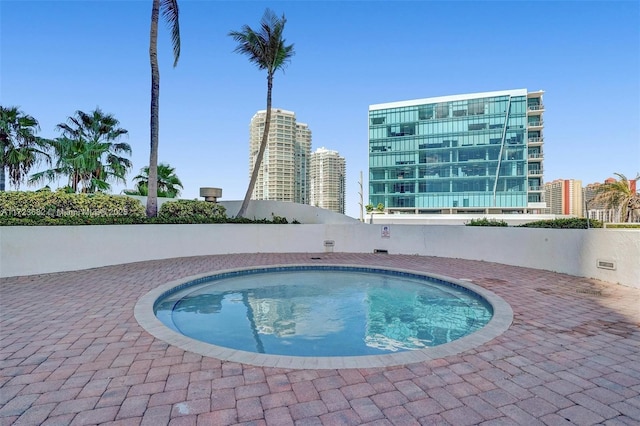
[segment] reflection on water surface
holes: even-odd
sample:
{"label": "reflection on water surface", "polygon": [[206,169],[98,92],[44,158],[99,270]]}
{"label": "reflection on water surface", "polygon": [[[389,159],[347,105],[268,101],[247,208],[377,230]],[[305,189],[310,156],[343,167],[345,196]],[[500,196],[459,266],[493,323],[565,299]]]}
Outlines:
{"label": "reflection on water surface", "polygon": [[156,314],[160,320],[173,329],[195,339],[225,347],[268,354],[307,356],[350,356],[387,353],[435,346],[452,341],[480,329],[491,319],[491,313],[482,299],[462,290],[428,281],[390,274],[326,270],[289,271],[242,275],[199,284],[169,295],[156,306]]}

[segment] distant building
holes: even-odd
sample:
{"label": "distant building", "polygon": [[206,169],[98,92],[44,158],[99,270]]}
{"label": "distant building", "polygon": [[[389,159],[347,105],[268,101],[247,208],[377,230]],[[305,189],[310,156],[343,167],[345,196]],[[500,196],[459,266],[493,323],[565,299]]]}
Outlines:
{"label": "distant building", "polygon": [[558,179],[544,185],[545,195],[545,201],[550,214],[559,215],[568,215],[578,217],[584,217],[584,207],[582,185],[581,181],[572,179],[566,180]]}
{"label": "distant building", "polygon": [[[599,188],[603,183],[590,183],[583,190],[584,198],[587,209],[587,214],[590,219],[594,219],[604,222],[616,223],[624,221],[624,219],[620,217],[620,211],[616,209],[610,209],[603,201],[597,202],[596,198]],[[637,184],[636,180],[629,180],[629,187],[632,193],[637,193]],[[604,183],[616,183],[616,179],[612,178],[607,178]]]}
{"label": "distant building", "polygon": [[[267,145],[254,190],[251,199],[260,200],[274,200],[294,202],[308,204],[308,163],[311,147],[311,132],[306,124],[297,122],[294,112],[278,109],[272,109],[270,126]],[[253,116],[250,126],[249,177],[252,173],[264,131],[266,116],[266,109],[258,112]]]}
{"label": "distant building", "polygon": [[603,184],[599,183],[592,183],[583,188],[583,195],[587,208],[587,212],[586,217],[604,222],[612,222],[616,221],[614,217],[615,215],[615,211],[607,208],[602,202],[596,202],[595,199],[597,195],[598,188]]}
{"label": "distant building", "polygon": [[546,206],[543,201],[543,91],[529,92],[525,89],[447,96],[369,105],[369,203],[375,205],[382,203],[389,213],[470,213],[474,214],[525,213],[544,213]]}
{"label": "distant building", "polygon": [[309,169],[310,155],[312,143],[312,134],[307,124],[303,123],[296,123],[295,165],[295,174],[294,181],[295,183],[294,198],[298,203],[309,204]]}
{"label": "distant building", "polygon": [[345,208],[346,164],[345,159],[339,155],[337,151],[328,150],[323,147],[318,149],[311,154],[309,181],[310,183],[310,204],[319,207],[327,209],[344,214]]}

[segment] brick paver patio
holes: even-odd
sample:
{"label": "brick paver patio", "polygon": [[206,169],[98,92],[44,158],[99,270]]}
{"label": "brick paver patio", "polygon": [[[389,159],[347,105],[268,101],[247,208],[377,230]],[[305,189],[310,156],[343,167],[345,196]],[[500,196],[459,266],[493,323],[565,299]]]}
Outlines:
{"label": "brick paver patio", "polygon": [[[100,424],[119,425],[378,425],[577,424],[640,425],[640,290],[562,274],[475,261],[399,255],[325,253],[319,254],[253,254],[210,256],[145,262],[72,272],[0,279],[0,425],[35,425]],[[316,262],[397,267],[467,279],[502,296],[514,309],[514,322],[507,332],[486,344],[455,356],[404,366],[369,369],[322,370],[291,370],[238,364],[197,355],[157,340],[140,327],[134,317],[134,305],[141,296],[162,283],[203,272],[247,266]]]}

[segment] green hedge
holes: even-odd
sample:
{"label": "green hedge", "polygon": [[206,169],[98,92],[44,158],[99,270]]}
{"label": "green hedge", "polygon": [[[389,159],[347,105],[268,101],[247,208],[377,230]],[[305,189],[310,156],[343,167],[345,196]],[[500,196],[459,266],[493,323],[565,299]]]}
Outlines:
{"label": "green hedge", "polygon": [[150,223],[146,218],[134,217],[108,217],[74,216],[69,216],[57,218],[43,217],[36,217],[18,218],[4,217],[0,216],[0,226],[66,226],[89,225],[120,225],[139,224]]}
{"label": "green hedge", "polygon": [[[591,219],[589,219],[587,224],[587,218],[560,218],[562,219],[542,220],[519,225],[519,227],[542,228],[565,229],[577,229],[598,228],[602,228],[603,226],[602,222]],[[470,226],[493,226],[504,227],[508,226],[507,221],[483,218],[481,219],[473,219],[465,225]]]}
{"label": "green hedge", "polygon": [[177,200],[163,203],[158,214],[158,219],[163,223],[226,223],[228,220],[226,216],[226,211],[225,207],[219,204],[197,200]]}
{"label": "green hedge", "polygon": [[640,229],[640,223],[618,223],[614,224],[607,224],[606,228],[609,229]]}
{"label": "green hedge", "polygon": [[602,222],[596,220],[583,218],[560,218],[562,219],[545,220],[537,221],[519,225],[520,227],[541,228],[570,229],[602,228]]}
{"label": "green hedge", "polygon": [[468,224],[467,222],[466,226],[482,226],[503,227],[507,227],[508,225],[506,221],[500,220],[483,218],[481,219],[472,219]]}
{"label": "green hedge", "polygon": [[[163,203],[156,218],[146,218],[144,206],[135,197],[101,194],[69,194],[62,191],[39,191],[35,192],[0,192],[0,226],[108,225],[115,224],[200,224],[231,223],[288,224],[288,219],[272,214],[272,220],[263,219],[227,218],[225,206],[199,200],[176,200]],[[295,220],[291,223],[300,223]]]}
{"label": "green hedge", "polygon": [[39,218],[57,219],[80,218],[145,218],[145,209],[139,201],[130,197],[118,196],[103,194],[70,194],[63,192],[37,191],[39,192],[0,192],[0,218],[28,219],[33,220]]}

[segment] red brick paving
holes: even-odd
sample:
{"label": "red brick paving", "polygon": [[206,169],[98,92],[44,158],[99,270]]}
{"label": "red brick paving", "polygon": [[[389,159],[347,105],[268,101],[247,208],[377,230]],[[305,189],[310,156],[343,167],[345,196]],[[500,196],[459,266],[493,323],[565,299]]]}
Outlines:
{"label": "red brick paving", "polygon": [[[135,263],[81,271],[0,279],[0,425],[228,425],[339,425],[484,424],[640,424],[640,290],[578,277],[483,262],[414,256],[333,253],[329,254],[253,254],[210,256]],[[247,266],[312,262],[311,257],[321,257],[316,263],[357,264],[403,268],[468,279],[500,295],[513,307],[514,321],[509,330],[491,342],[458,355],[417,364],[384,368],[333,370],[294,370],[251,366],[204,357],[171,346],[151,336],[136,323],[132,310],[139,297],[162,283],[208,271]]]}

